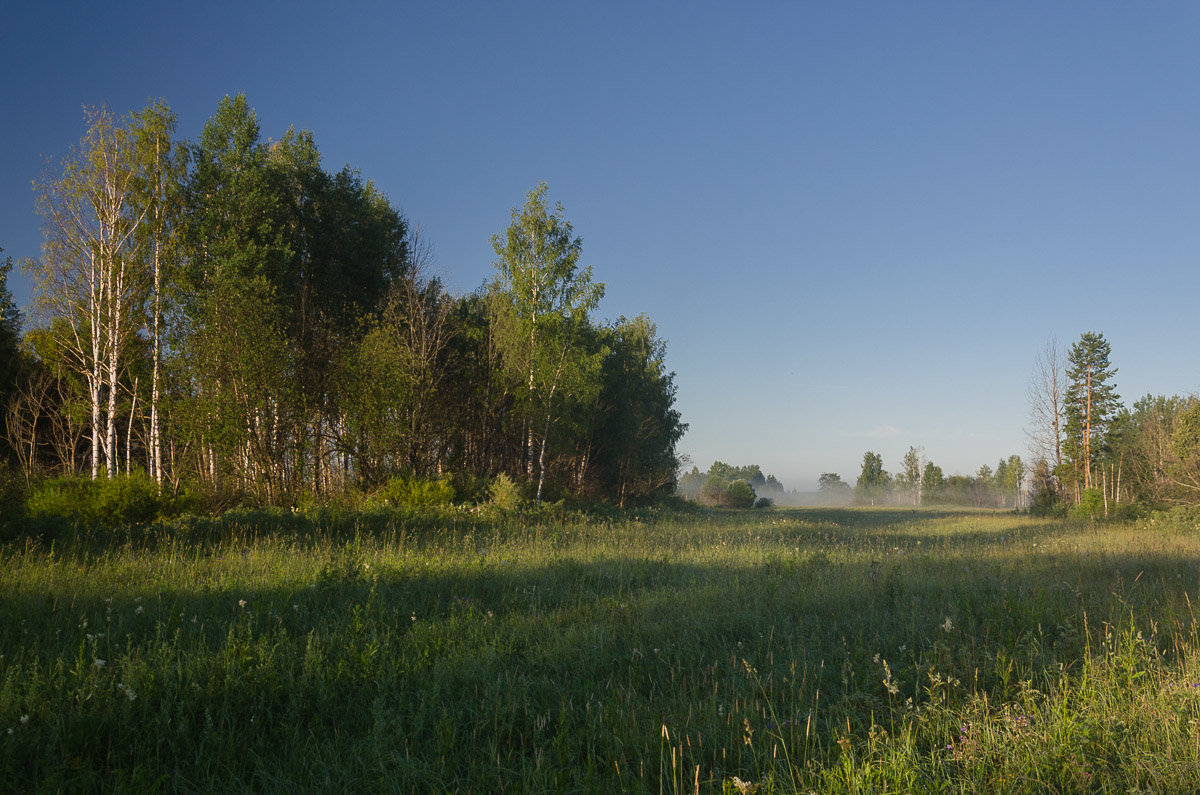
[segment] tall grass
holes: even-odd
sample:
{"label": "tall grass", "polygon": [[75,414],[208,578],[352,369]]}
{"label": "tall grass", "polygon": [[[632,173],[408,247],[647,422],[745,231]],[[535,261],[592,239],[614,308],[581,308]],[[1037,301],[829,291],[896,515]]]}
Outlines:
{"label": "tall grass", "polygon": [[542,519],[382,513],[326,521],[267,511],[175,523],[103,537],[10,542],[0,549],[0,777],[17,789],[238,789],[699,791],[1186,791],[1200,786],[1200,655],[1195,616],[1200,539],[1191,523],[1098,524],[952,512],[794,510]]}

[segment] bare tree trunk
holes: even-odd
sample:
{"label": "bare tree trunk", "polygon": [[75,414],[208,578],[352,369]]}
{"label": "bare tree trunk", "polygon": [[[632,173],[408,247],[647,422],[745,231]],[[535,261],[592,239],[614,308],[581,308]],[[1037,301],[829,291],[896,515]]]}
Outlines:
{"label": "bare tree trunk", "polygon": [[1102,492],[1104,511],[1104,517],[1108,518],[1109,511],[1108,507],[1109,503],[1108,484],[1108,473],[1101,466],[1102,482]]}
{"label": "bare tree trunk", "polygon": [[127,477],[131,474],[131,443],[132,431],[136,414],[136,407],[138,378],[135,377],[131,399],[130,413],[127,431],[126,444],[125,473]]}
{"label": "bare tree trunk", "polygon": [[160,296],[161,292],[161,243],[159,239],[162,233],[161,224],[161,208],[156,207],[156,231],[153,253],[153,309],[152,332],[152,383],[150,401],[150,443],[151,449],[150,466],[151,474],[161,489],[163,480],[162,469],[162,449],[158,411],[160,394],[160,363],[161,355],[160,342],[161,332],[160,328],[161,314]]}
{"label": "bare tree trunk", "polygon": [[122,330],[122,317],[121,304],[124,292],[123,267],[114,263],[111,267],[109,296],[110,308],[108,314],[110,319],[107,340],[108,356],[107,369],[108,391],[106,426],[108,477],[114,477],[119,473],[116,434],[117,402],[119,390],[119,363],[120,341]]}

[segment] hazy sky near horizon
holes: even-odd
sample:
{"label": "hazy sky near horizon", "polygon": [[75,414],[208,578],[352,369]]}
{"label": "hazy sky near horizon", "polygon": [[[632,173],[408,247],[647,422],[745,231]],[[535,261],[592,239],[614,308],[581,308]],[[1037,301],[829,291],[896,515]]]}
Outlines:
{"label": "hazy sky near horizon", "polygon": [[[348,164],[376,183],[434,245],[435,272],[457,293],[473,291],[494,273],[490,240],[537,181],[545,181],[584,241],[583,260],[608,287],[600,319],[648,313],[666,340],[687,432],[680,449],[703,470],[714,460],[760,465],[793,488],[812,489],[820,472],[833,471],[853,483],[866,450],[878,451],[891,472],[911,444],[951,475],[1025,450],[1026,390],[1037,350],[1055,335],[1064,346],[1091,329],[1110,340],[1118,390],[1129,404],[1143,394],[1200,392],[1200,6],[1184,2],[506,3],[17,3],[7,6],[0,44],[6,68],[0,82],[0,247],[15,258],[38,256],[41,234],[30,182],[66,154],[83,133],[83,104],[107,104],[121,114],[163,97],[179,115],[179,136],[194,140],[223,95],[245,92],[267,137],[279,138],[289,125],[312,130],[329,171]],[[22,305],[31,301],[29,282],[18,274],[11,285]]]}

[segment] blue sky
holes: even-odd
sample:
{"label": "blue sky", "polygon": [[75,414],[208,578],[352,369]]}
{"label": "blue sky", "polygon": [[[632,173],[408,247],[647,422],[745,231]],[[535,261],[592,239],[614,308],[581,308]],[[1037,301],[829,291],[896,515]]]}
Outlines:
{"label": "blue sky", "polygon": [[[29,182],[81,137],[84,103],[130,112],[161,96],[178,113],[181,137],[194,138],[223,95],[244,92],[270,138],[292,125],[312,130],[330,170],[348,163],[376,182],[433,243],[437,273],[457,292],[473,291],[493,273],[490,240],[535,183],[544,179],[585,242],[583,260],[608,287],[601,318],[648,313],[665,339],[688,432],[680,448],[703,469],[714,460],[760,465],[792,487],[811,489],[822,471],[854,481],[865,450],[878,451],[893,472],[911,444],[951,475],[1025,451],[1026,389],[1037,350],[1053,336],[1068,344],[1090,329],[1106,334],[1122,396],[1200,392],[1200,223],[1200,6],[1188,3],[433,3],[141,3],[10,3],[0,39],[6,70],[0,81],[0,245],[14,258],[37,256],[41,237]],[[30,286],[19,276],[13,292],[26,304]]]}

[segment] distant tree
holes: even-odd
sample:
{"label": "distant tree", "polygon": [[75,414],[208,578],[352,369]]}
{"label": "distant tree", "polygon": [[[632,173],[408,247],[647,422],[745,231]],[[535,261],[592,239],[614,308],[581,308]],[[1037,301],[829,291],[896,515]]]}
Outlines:
{"label": "distant tree", "polygon": [[856,495],[860,502],[874,505],[885,498],[891,483],[891,475],[883,468],[882,457],[876,453],[869,451],[864,454],[861,472],[856,485]]}
{"label": "distant tree", "polygon": [[1093,488],[1093,468],[1104,446],[1109,429],[1120,407],[1120,398],[1112,381],[1117,371],[1110,363],[1110,345],[1100,333],[1086,332],[1072,347],[1068,355],[1068,384],[1065,396],[1065,437],[1068,456],[1072,463],[1077,495],[1081,481],[1084,489]]}
{"label": "distant tree", "polygon": [[914,506],[919,506],[922,502],[922,489],[924,458],[923,448],[910,447],[902,461],[902,469],[897,478],[898,484],[905,490],[909,492]]}
{"label": "distant tree", "polygon": [[1178,412],[1170,443],[1173,457],[1166,469],[1167,478],[1186,493],[1191,503],[1200,499],[1200,400],[1190,399],[1186,407]]}
{"label": "distant tree", "polygon": [[994,506],[998,500],[999,495],[996,485],[996,476],[991,467],[985,464],[981,466],[974,477],[972,489],[973,493],[973,504],[977,507],[985,507]]}
{"label": "distant tree", "polygon": [[937,501],[940,497],[945,482],[945,478],[942,469],[932,462],[926,462],[922,474],[923,494],[925,498],[931,501]]}
{"label": "distant tree", "polygon": [[719,474],[709,473],[700,494],[700,501],[705,504],[716,507],[741,508],[748,508],[754,505],[756,498],[754,490],[748,482],[743,479],[739,479],[732,481],[727,480]]}
{"label": "distant tree", "polygon": [[1026,432],[1031,452],[1035,459],[1046,459],[1053,471],[1059,471],[1063,463],[1063,429],[1067,384],[1063,355],[1057,339],[1052,338],[1035,357],[1034,370],[1027,388],[1027,396],[1029,416]]}
{"label": "distant tree", "polygon": [[1125,488],[1134,499],[1151,504],[1190,502],[1196,497],[1178,483],[1171,471],[1176,462],[1177,450],[1173,438],[1180,415],[1196,402],[1196,398],[1147,394],[1136,402],[1128,415],[1125,431],[1115,453],[1124,465]]}
{"label": "distant tree", "polygon": [[1026,468],[1020,456],[1015,454],[1000,460],[995,471],[994,478],[996,486],[1003,497],[1006,505],[1010,502],[1015,507],[1021,507],[1019,503],[1021,492],[1021,486],[1026,473]]}
{"label": "distant tree", "polygon": [[717,474],[709,474],[706,478],[703,486],[700,491],[699,498],[702,503],[712,506],[719,506],[724,505],[729,485],[729,481]]}
{"label": "distant tree", "polygon": [[721,461],[715,461],[709,469],[710,474],[715,474],[731,482],[740,479],[745,480],[756,490],[765,485],[767,480],[763,474],[760,466],[756,464],[744,466],[733,466]]}
{"label": "distant tree", "polygon": [[764,482],[761,486],[756,488],[756,493],[763,495],[771,495],[772,500],[777,499],[785,494],[786,490],[781,482],[772,473],[766,477]]}
{"label": "distant tree", "polygon": [[698,499],[702,489],[707,479],[707,474],[699,471],[698,467],[693,466],[691,470],[680,477],[677,486],[677,491],[680,495],[690,499]]}
{"label": "distant tree", "polygon": [[733,508],[750,508],[755,504],[756,498],[755,492],[751,484],[744,480],[738,479],[729,484],[726,493],[726,506]]}
{"label": "distant tree", "polygon": [[852,494],[852,487],[847,483],[843,481],[838,473],[827,472],[820,475],[818,482],[818,493],[823,501],[835,504],[843,504],[850,501]]}

